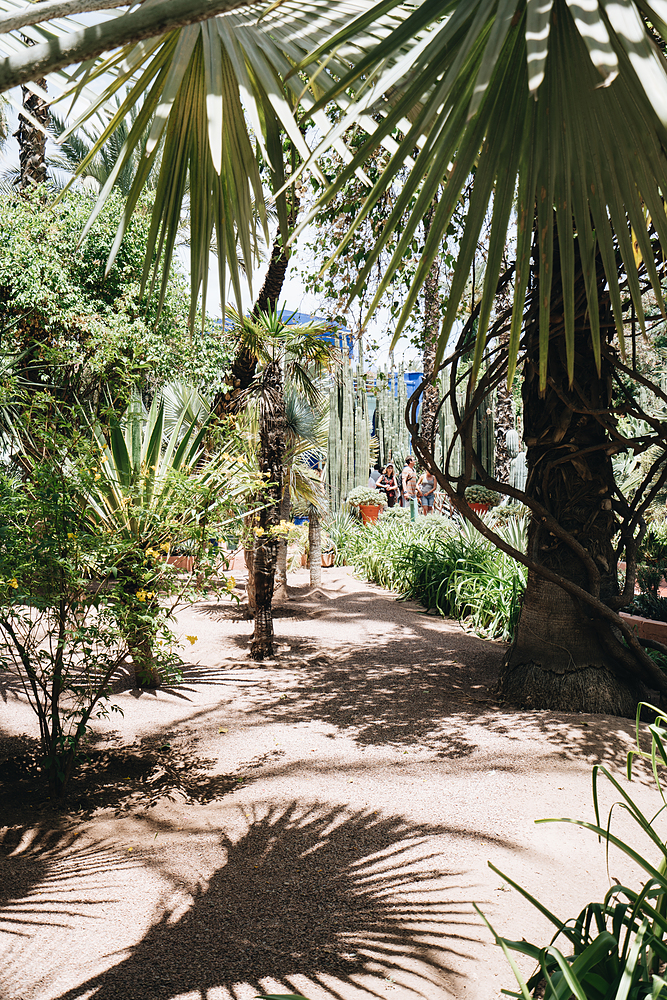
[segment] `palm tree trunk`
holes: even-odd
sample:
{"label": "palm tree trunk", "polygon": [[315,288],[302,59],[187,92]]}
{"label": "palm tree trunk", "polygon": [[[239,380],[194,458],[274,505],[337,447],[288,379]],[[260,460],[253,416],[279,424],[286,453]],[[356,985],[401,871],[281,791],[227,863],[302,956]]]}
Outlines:
{"label": "palm tree trunk", "polygon": [[[611,365],[604,361],[598,376],[592,349],[583,276],[579,268],[576,291],[576,389],[568,385],[562,312],[552,315],[547,389],[539,394],[537,317],[527,330],[528,354],[524,369],[523,400],[528,469],[527,495],[544,505],[581,549],[578,555],[568,543],[552,535],[534,516],[528,530],[528,557],[593,594],[594,578],[600,573],[600,601],[618,596],[617,559],[612,540],[619,527],[612,506],[614,482],[607,429],[595,414],[611,408]],[[622,663],[622,648],[610,623],[594,618],[562,588],[530,571],[515,640],[506,659],[500,685],[501,694],[510,702],[526,707],[614,714],[634,717],[637,701],[646,694],[640,682]],[[611,308],[600,284],[600,325],[603,332],[613,330]],[[582,398],[587,399],[589,412],[583,412]],[[561,273],[555,260],[554,278]],[[554,300],[560,300],[554,280]]]}
{"label": "palm tree trunk", "polygon": [[[17,184],[19,191],[24,192],[47,181],[46,152],[46,132],[49,122],[49,105],[44,99],[36,95],[25,86],[22,86],[23,105],[33,118],[42,125],[42,130],[35,126],[23,115],[19,113],[19,128],[14,134],[18,141],[19,149],[20,175]],[[46,78],[39,78],[35,82],[43,91],[47,90]],[[36,44],[24,35],[23,40],[29,45]]]}
{"label": "palm tree trunk", "polygon": [[310,570],[310,587],[320,587],[322,580],[322,560],[321,537],[321,525],[318,510],[312,505],[309,511],[309,548]]}
{"label": "palm tree trunk", "polygon": [[[273,242],[271,255],[262,287],[253,308],[253,314],[271,309],[276,309],[289,265],[290,251],[284,247],[282,234],[278,231]],[[218,395],[214,401],[213,408],[218,415],[235,413],[238,397],[249,387],[255,376],[257,368],[257,356],[245,346],[240,346],[236,353],[230,367],[229,380],[232,386],[231,391]],[[296,217],[296,211],[288,217],[289,229],[293,228]]]}
{"label": "palm tree trunk", "polygon": [[259,524],[255,531],[251,571],[254,577],[255,609],[255,627],[251,647],[251,657],[256,660],[262,660],[275,654],[273,630],[272,604],[278,545],[278,538],[271,530],[279,523],[282,494],[283,464],[286,435],[286,425],[282,367],[278,359],[266,366],[263,376],[263,389],[260,401],[260,470],[269,487],[264,497],[266,506],[259,512]]}

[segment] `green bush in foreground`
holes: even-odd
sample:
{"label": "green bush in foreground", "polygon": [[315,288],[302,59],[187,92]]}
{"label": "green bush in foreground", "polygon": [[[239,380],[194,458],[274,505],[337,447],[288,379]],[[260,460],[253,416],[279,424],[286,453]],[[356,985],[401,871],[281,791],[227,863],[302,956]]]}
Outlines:
{"label": "green bush in foreground", "polygon": [[[416,599],[428,609],[435,609],[444,616],[458,619],[482,637],[510,640],[518,617],[520,602],[525,586],[525,569],[494,546],[466,522],[462,524],[437,515],[429,515],[414,522],[404,517],[381,517],[376,524],[364,526],[344,540],[344,558],[369,580],[396,591],[404,597]],[[525,533],[525,519],[520,516],[497,528],[498,532],[522,546]]]}

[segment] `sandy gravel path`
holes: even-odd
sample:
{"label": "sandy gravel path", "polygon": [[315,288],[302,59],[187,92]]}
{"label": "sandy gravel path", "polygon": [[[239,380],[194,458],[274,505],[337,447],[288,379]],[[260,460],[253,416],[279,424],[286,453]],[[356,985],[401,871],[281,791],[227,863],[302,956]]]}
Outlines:
{"label": "sandy gravel path", "polygon": [[[280,659],[258,667],[245,654],[251,627],[230,605],[203,602],[180,615],[182,635],[197,635],[183,684],[155,694],[124,692],[115,698],[125,714],[97,724],[100,741],[145,747],[156,741],[197,755],[225,793],[202,805],[162,798],[149,807],[140,797],[121,808],[58,822],[34,813],[5,814],[0,846],[0,997],[7,1000],[249,1000],[259,992],[300,993],[312,1000],[443,998],[497,1000],[501,987],[513,988],[513,978],[472,904],[477,902],[500,933],[546,942],[548,924],[487,866],[490,861],[536,893],[554,912],[568,917],[609,888],[604,849],[591,834],[572,825],[533,823],[537,818],[563,816],[592,819],[590,764],[603,761],[620,775],[633,737],[632,723],[610,717],[513,712],[495,702],[491,692],[503,649],[358,580],[346,569],[326,570],[322,592],[310,594],[305,573],[294,574],[295,598],[277,612]],[[0,688],[0,736],[34,733],[36,724],[17,687],[5,680]],[[657,802],[649,780],[633,781],[633,793],[648,808]],[[622,859],[612,855],[609,873],[622,881],[634,877]]]}

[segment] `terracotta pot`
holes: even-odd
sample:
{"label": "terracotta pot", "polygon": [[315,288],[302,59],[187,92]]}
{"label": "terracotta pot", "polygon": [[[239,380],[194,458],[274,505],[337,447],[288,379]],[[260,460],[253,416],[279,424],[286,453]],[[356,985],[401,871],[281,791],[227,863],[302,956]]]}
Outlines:
{"label": "terracotta pot", "polygon": [[481,503],[469,502],[469,507],[474,511],[479,514],[483,514],[488,512],[490,504],[485,503]]}
{"label": "terracotta pot", "polygon": [[333,567],[335,557],[335,553],[332,549],[332,551],[322,553],[321,561],[322,567]]}
{"label": "terracotta pot", "polygon": [[630,615],[624,612],[620,612],[620,616],[628,623],[639,639],[647,639],[657,641],[667,645],[667,622],[662,622],[644,618],[640,616]]}
{"label": "terracotta pot", "polygon": [[175,567],[175,568],[183,570],[189,573],[194,569],[194,556],[169,556],[167,559],[167,563]]}
{"label": "terracotta pot", "polygon": [[376,522],[380,512],[383,509],[382,506],[368,505],[360,505],[359,509],[362,515],[363,523],[366,524]]}

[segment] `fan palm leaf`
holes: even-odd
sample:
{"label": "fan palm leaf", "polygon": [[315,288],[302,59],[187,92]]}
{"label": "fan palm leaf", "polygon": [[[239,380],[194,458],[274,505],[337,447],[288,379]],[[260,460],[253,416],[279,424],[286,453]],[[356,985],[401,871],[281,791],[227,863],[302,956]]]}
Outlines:
{"label": "fan palm leaf", "polygon": [[[368,312],[373,311],[406,252],[439,184],[445,182],[415,278],[397,325],[395,341],[408,319],[463,191],[474,174],[471,197],[438,348],[441,361],[465,291],[475,249],[490,205],[492,221],[473,369],[479,370],[508,232],[516,220],[517,256],[509,379],[514,374],[535,226],[539,250],[541,385],[546,384],[553,237],[556,224],[564,281],[564,319],[569,376],[574,370],[574,279],[575,241],[584,266],[594,351],[599,365],[600,335],[595,274],[595,255],[602,257],[610,289],[616,329],[623,349],[623,303],[619,288],[619,268],[643,327],[644,316],[631,231],[636,235],[642,265],[662,311],[661,268],[655,266],[655,240],[667,247],[667,217],[663,206],[667,185],[667,65],[659,46],[667,36],[667,6],[659,0],[524,0],[434,0],[417,6],[411,16],[368,53],[320,99],[319,106],[356,87],[356,102],[337,125],[336,135],[373,114],[382,120],[320,200],[316,209],[334,196],[384,138],[400,130],[397,148],[336,253],[340,253],[385,191],[407,170],[407,179],[397,194],[394,211],[360,273],[352,295],[361,288],[390,235],[400,230],[396,250]],[[353,22],[309,58],[316,61],[385,14],[389,5],[377,3],[359,24]],[[315,160],[333,137],[333,132],[312,152]],[[413,204],[407,226],[403,213]],[[416,45],[404,52],[409,37]]]}
{"label": "fan palm leaf", "polygon": [[[269,243],[268,220],[256,154],[258,149],[272,176],[272,187],[277,192],[288,180],[283,166],[282,134],[286,134],[302,159],[310,153],[293,113],[298,104],[321,131],[330,131],[330,119],[314,105],[318,96],[351,66],[351,57],[370,50],[403,17],[390,12],[320,63],[316,77],[305,87],[301,76],[289,76],[293,67],[367,8],[361,0],[347,0],[332,4],[325,0],[282,0],[259,17],[256,3],[209,2],[210,11],[238,8],[220,16],[163,33],[138,44],[131,41],[95,64],[81,39],[76,58],[83,60],[65,97],[74,101],[87,87],[88,107],[70,126],[72,132],[94,117],[105,122],[98,140],[78,169],[84,172],[133,107],[137,116],[100,196],[88,227],[99,213],[118,175],[137,152],[145,126],[152,120],[150,137],[130,190],[127,207],[107,266],[112,262],[153,164],[157,145],[164,144],[143,283],[159,281],[163,296],[180,223],[182,206],[189,183],[192,321],[200,292],[206,295],[211,244],[217,248],[219,282],[225,299],[228,275],[238,304],[241,300],[240,267],[242,261],[249,276],[261,242]],[[56,21],[25,29],[33,40],[48,39],[22,56],[20,39],[10,34],[5,79],[10,82],[13,62],[31,62],[44,73],[44,47],[74,52],[74,35]],[[119,44],[118,25],[139,14],[162,10],[167,28],[175,0],[163,0],[99,25],[99,33]],[[284,240],[288,234],[286,199],[279,195],[276,205]],[[336,137],[331,140],[346,162],[352,159],[344,143]],[[0,0],[0,9],[16,10],[14,0]],[[102,81],[104,91],[91,99],[91,88]],[[350,104],[347,93],[339,98],[342,108]],[[194,22],[202,5],[192,4]],[[117,108],[110,103],[121,94]],[[384,140],[392,150],[394,140]]]}

